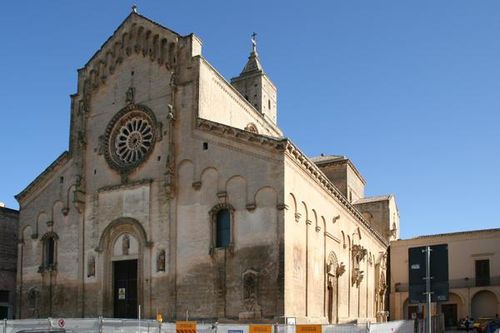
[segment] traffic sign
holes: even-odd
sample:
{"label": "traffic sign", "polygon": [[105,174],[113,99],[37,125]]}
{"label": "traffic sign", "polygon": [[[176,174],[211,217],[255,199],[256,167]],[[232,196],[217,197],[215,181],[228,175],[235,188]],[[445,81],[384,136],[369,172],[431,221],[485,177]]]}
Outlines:
{"label": "traffic sign", "polygon": [[[448,301],[449,286],[448,265],[448,244],[430,245],[431,252],[430,257],[431,295],[432,302]],[[409,277],[409,303],[413,304],[418,303],[426,303],[426,246],[408,249]]]}

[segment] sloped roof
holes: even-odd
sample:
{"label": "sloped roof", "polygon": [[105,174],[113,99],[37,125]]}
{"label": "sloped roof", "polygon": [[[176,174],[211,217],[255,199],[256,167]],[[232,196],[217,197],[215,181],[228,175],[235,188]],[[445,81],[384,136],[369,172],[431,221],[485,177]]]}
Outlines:
{"label": "sloped roof", "polygon": [[354,205],[359,204],[374,202],[385,201],[389,200],[389,199],[394,196],[391,194],[387,195],[384,195],[367,197],[359,199],[355,202],[353,203]]}
{"label": "sloped roof", "polygon": [[347,157],[340,155],[325,155],[321,154],[323,155],[312,157],[309,159],[316,164],[318,164],[334,162],[340,161],[347,160]]}

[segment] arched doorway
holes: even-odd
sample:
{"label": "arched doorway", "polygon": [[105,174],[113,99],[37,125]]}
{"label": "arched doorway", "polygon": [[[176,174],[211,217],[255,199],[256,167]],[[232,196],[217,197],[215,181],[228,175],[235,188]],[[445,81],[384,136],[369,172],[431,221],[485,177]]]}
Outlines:
{"label": "arched doorway", "polygon": [[121,218],[110,223],[102,233],[97,251],[103,255],[100,255],[103,272],[102,284],[103,290],[102,313],[106,316],[111,316],[117,318],[137,318],[138,314],[138,304],[144,304],[144,283],[143,279],[144,271],[144,248],[152,243],[147,241],[145,230],[137,220],[130,218]]}
{"label": "arched doorway", "polygon": [[450,292],[449,294],[448,301],[444,302],[440,304],[440,310],[444,317],[444,323],[446,328],[458,327],[458,320],[463,312],[463,302],[461,298],[457,294]]}
{"label": "arched doorway", "polygon": [[338,322],[338,278],[342,275],[345,270],[345,268],[342,263],[339,265],[337,258],[333,250],[329,255],[326,264],[326,308],[328,320],[330,324]]}
{"label": "arched doorway", "polygon": [[471,312],[472,318],[476,319],[482,317],[491,317],[491,318],[495,317],[497,309],[497,299],[496,295],[492,292],[488,290],[483,290],[478,292],[472,297],[471,308]]}

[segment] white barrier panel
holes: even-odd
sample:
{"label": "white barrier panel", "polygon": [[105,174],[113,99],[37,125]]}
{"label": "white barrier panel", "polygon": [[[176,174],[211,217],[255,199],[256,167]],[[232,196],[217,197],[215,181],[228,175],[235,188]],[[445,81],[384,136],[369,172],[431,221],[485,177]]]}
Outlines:
{"label": "white barrier panel", "polygon": [[367,333],[367,325],[365,324],[338,324],[336,325],[323,325],[322,332],[325,333]]}
{"label": "white barrier panel", "polygon": [[382,323],[375,323],[370,325],[369,330],[370,333],[414,333],[414,321],[408,320],[401,320],[399,321],[393,321]]}
{"label": "white barrier panel", "polygon": [[100,319],[90,318],[92,319],[70,318],[49,318],[49,322],[51,327],[57,329],[63,329],[67,331],[82,333],[91,332],[99,332]]}
{"label": "white barrier panel", "polygon": [[153,320],[139,320],[141,321],[135,319],[131,320],[127,319],[102,319],[102,333],[160,333],[160,325],[157,321]]}
{"label": "white barrier panel", "polygon": [[[0,321],[0,333],[17,333],[21,331],[45,330],[52,333],[176,333],[176,323],[160,323],[154,320],[120,319],[111,319],[95,318],[87,319],[65,318],[48,318],[46,319],[32,319]],[[322,325],[321,333],[414,333],[414,321],[392,321],[392,322],[368,324],[354,324]],[[224,324],[212,323],[214,324],[196,323],[196,333],[250,333],[250,325],[244,324]],[[272,325],[272,333],[296,333],[296,326],[292,325]]]}
{"label": "white barrier panel", "polygon": [[216,329],[216,333],[249,333],[249,326],[247,325],[243,325],[223,324],[218,324]]}
{"label": "white barrier panel", "polygon": [[24,319],[22,320],[6,320],[6,327],[4,331],[6,333],[15,333],[23,330],[44,329],[50,329],[50,322],[46,319]]}

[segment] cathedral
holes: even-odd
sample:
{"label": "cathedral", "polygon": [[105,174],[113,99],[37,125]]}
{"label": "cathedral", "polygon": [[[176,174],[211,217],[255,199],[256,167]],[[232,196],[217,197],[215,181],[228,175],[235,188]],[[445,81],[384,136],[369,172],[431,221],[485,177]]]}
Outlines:
{"label": "cathedral", "polygon": [[152,318],[161,313],[166,320],[185,319],[226,322],[264,322],[331,323],[384,321],[387,315],[387,249],[390,241],[399,238],[399,215],[394,196],[364,197],[365,180],[348,157],[334,155],[307,157],[277,126],[277,89],[262,67],[255,44],[241,73],[228,81],[203,57],[201,40],[194,34],[183,36],[133,11],[78,72],[77,92],[72,95],[69,147],[16,197],[20,205],[17,286],[17,318],[70,317],[94,317],[137,318],[139,307],[144,318]]}

